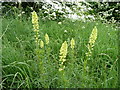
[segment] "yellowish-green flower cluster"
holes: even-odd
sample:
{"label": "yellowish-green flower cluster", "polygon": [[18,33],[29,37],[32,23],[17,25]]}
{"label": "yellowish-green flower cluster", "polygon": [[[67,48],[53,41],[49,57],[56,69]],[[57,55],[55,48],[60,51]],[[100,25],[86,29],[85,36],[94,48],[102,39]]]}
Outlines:
{"label": "yellowish-green flower cluster", "polygon": [[72,49],[74,49],[75,45],[75,41],[72,37],[70,44]]}
{"label": "yellowish-green flower cluster", "polygon": [[46,44],[49,44],[49,37],[47,33],[46,32],[45,37]]}
{"label": "yellowish-green flower cluster", "polygon": [[59,71],[60,71],[64,70],[65,66],[62,64],[66,61],[67,51],[68,46],[66,40],[62,45],[60,49],[60,57],[59,55],[60,59],[59,61],[61,62],[60,65]]}
{"label": "yellowish-green flower cluster", "polygon": [[43,48],[44,47],[44,43],[41,39],[40,41],[40,47]]}
{"label": "yellowish-green flower cluster", "polygon": [[92,31],[91,36],[90,34],[89,44],[92,45],[93,48],[95,41],[97,38],[97,30],[96,25]]}
{"label": "yellowish-green flower cluster", "polygon": [[95,42],[97,38],[97,29],[95,25],[94,29],[93,29],[89,39],[89,42],[87,47],[88,49],[88,53],[86,53],[87,56],[91,56],[94,45]]}
{"label": "yellowish-green flower cluster", "polygon": [[39,30],[38,17],[36,12],[34,10],[32,13],[32,21],[33,27],[35,34],[35,42],[38,43],[39,43]]}

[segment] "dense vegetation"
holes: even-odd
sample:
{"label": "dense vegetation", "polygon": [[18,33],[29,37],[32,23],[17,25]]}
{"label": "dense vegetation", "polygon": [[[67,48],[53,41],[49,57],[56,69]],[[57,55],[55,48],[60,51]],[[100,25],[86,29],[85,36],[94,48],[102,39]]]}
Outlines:
{"label": "dense vegetation", "polygon": [[[1,88],[54,88],[118,88],[118,40],[117,34],[119,29],[112,23],[108,24],[109,23],[104,23],[99,20],[83,21],[76,20],[76,21],[68,19],[64,19],[60,21],[58,20],[43,20],[38,11],[38,14],[37,12],[39,21],[37,22],[35,18],[34,21],[31,12],[21,16],[17,16],[19,12],[17,12],[13,17],[11,13],[9,16],[4,15],[2,19],[2,76],[2,80],[1,85],[0,83]],[[92,41],[94,45],[89,48],[91,38],[96,39]],[[86,52],[90,54],[90,56],[87,56]],[[39,27],[38,29],[36,26],[36,22]],[[37,35],[36,31],[38,30],[39,32]],[[37,39],[39,43],[35,43]],[[64,58],[61,59],[62,54]],[[94,30],[98,31],[93,33]],[[73,43],[74,47],[71,47]],[[62,67],[61,65],[62,62]]]}

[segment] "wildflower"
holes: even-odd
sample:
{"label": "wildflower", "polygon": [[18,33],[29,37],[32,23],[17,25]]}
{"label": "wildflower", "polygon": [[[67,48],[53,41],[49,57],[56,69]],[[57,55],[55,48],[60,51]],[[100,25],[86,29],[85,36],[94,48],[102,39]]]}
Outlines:
{"label": "wildflower", "polygon": [[89,39],[89,44],[92,45],[92,48],[94,44],[96,39],[97,39],[97,29],[95,25],[94,29],[93,29]]}
{"label": "wildflower", "polygon": [[38,17],[35,11],[33,11],[32,14],[32,19],[33,27],[35,34],[35,42],[38,43],[39,34],[39,30]]}
{"label": "wildflower", "polygon": [[26,12],[22,11],[22,15],[23,14]]}
{"label": "wildflower", "polygon": [[35,30],[39,29],[38,21],[38,17],[35,11],[33,11],[32,14],[32,21],[34,29]]}
{"label": "wildflower", "polygon": [[46,44],[49,44],[49,38],[48,34],[45,34],[45,38]]}
{"label": "wildflower", "polygon": [[67,30],[64,30],[65,33],[67,33]]}
{"label": "wildflower", "polygon": [[51,14],[54,16],[56,16],[56,13],[54,12]]}
{"label": "wildflower", "polygon": [[93,29],[89,39],[89,42],[87,48],[88,46],[88,53],[87,51],[86,56],[91,56],[94,45],[95,42],[97,38],[97,29],[95,25],[94,29]]}
{"label": "wildflower", "polygon": [[66,58],[68,45],[67,44],[66,40],[62,45],[61,49],[60,50],[60,59],[62,59]]}
{"label": "wildflower", "polygon": [[62,22],[58,22],[58,24],[62,24]]}
{"label": "wildflower", "polygon": [[43,48],[44,47],[44,43],[41,39],[40,41],[40,47]]}
{"label": "wildflower", "polygon": [[66,40],[62,45],[60,49],[60,57],[59,55],[60,59],[59,61],[62,62],[58,65],[60,65],[59,71],[60,71],[64,70],[65,66],[62,64],[67,60],[65,59],[67,55],[67,50],[68,46]]}
{"label": "wildflower", "polygon": [[34,25],[38,24],[38,17],[36,12],[34,10],[32,13],[32,22]]}
{"label": "wildflower", "polygon": [[72,37],[70,44],[71,44],[71,48],[74,49],[75,45],[75,42],[73,38]]}

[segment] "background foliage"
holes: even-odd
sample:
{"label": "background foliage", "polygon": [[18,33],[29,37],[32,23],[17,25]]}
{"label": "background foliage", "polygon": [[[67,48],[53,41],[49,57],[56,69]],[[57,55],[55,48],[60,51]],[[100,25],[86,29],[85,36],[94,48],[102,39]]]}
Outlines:
{"label": "background foliage", "polygon": [[[59,10],[51,8],[52,5],[50,3],[40,2],[36,3],[38,2],[34,3],[36,2],[23,2],[20,4],[21,3],[9,2],[5,2],[3,3],[2,4],[2,10],[3,14],[6,14],[6,16],[13,15],[15,15],[15,12],[23,13],[28,16],[30,15],[31,11],[36,10],[34,11],[40,12],[40,16],[43,18],[45,18],[45,15],[47,19],[50,18],[48,19],[55,20],[59,20],[64,18],[64,15],[69,13],[69,11],[66,11],[64,6],[63,9],[61,11],[58,9]],[[83,2],[81,2],[81,5],[85,6],[84,5],[88,8],[92,7],[90,8],[93,10],[88,10],[88,14],[91,15],[89,14],[95,15],[99,17],[100,15],[102,18],[103,21],[103,18],[109,20],[109,21],[114,20],[116,20],[118,23],[120,19],[119,17],[120,13],[119,9],[120,5],[118,2],[87,2],[90,4],[87,4]],[[75,5],[79,6],[77,4],[71,3],[65,3],[65,6],[70,7],[77,6]],[[54,2],[60,4],[63,6],[64,4],[61,2]],[[56,17],[53,15],[52,14],[54,11],[56,15]],[[50,10],[48,14],[48,9]],[[51,17],[54,17],[54,19],[52,18]],[[45,8],[42,7],[44,6]],[[80,9],[79,10],[80,12]],[[51,13],[51,16],[50,15]]]}

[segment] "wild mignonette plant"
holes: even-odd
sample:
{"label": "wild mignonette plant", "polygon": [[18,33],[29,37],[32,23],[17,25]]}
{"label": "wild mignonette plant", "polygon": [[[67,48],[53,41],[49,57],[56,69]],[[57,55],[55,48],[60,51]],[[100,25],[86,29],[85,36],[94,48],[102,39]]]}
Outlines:
{"label": "wild mignonette plant", "polygon": [[[34,10],[32,13],[32,18],[33,28],[35,33],[34,37],[35,35],[35,41],[36,47],[35,51],[36,57],[36,64],[37,70],[39,75],[38,75],[40,79],[41,84],[42,82],[42,87],[48,87],[46,83],[45,82],[47,78],[47,76],[43,74],[47,73],[46,72],[46,69],[44,63],[45,62],[44,59],[45,50],[44,49],[44,42],[40,39],[39,38],[40,34],[39,36],[39,30],[38,17],[36,12]],[[49,43],[49,39],[48,34],[46,40],[48,41],[46,43],[48,44]]]}
{"label": "wild mignonette plant", "polygon": [[65,67],[64,62],[66,61],[66,57],[68,52],[68,45],[66,41],[65,40],[60,49],[60,53],[58,54],[60,54],[59,59],[60,57],[59,62],[59,73],[60,81],[63,83],[60,83],[64,86],[62,87],[68,87],[69,86],[69,82],[66,75],[65,71]]}
{"label": "wild mignonette plant", "polygon": [[36,44],[36,48],[38,48],[39,42],[39,30],[38,17],[36,12],[34,10],[32,13],[32,19],[33,27],[35,35],[34,34]]}
{"label": "wild mignonette plant", "polygon": [[44,43],[41,39],[40,42],[40,48],[44,48]]}
{"label": "wild mignonette plant", "polygon": [[46,53],[46,57],[48,60],[50,55],[51,49],[49,45],[49,41],[50,43],[49,38],[49,37],[47,33],[46,33],[44,37],[45,39],[45,49]]}
{"label": "wild mignonette plant", "polygon": [[45,35],[45,40],[47,46],[49,43],[49,37],[47,33]]}
{"label": "wild mignonette plant", "polygon": [[95,25],[94,29],[93,29],[89,39],[88,46],[87,44],[88,52],[86,54],[87,57],[91,56],[92,54],[93,49],[95,41],[96,41],[97,37],[97,29]]}
{"label": "wild mignonette plant", "polygon": [[75,42],[74,38],[72,38],[69,43],[70,45],[68,48],[68,59],[66,63],[65,64],[67,68],[67,72],[69,72],[69,76],[68,74],[67,77],[69,81],[69,85],[73,83],[71,83],[73,80],[69,78],[72,77],[75,72],[75,66],[76,68],[75,64],[76,62],[75,49]]}
{"label": "wild mignonette plant", "polygon": [[76,57],[75,56],[75,40],[72,38],[70,42],[70,52],[69,50],[70,54],[69,52],[70,56],[70,64],[69,62],[71,70],[73,71],[74,67],[73,65],[75,61]]}
{"label": "wild mignonette plant", "polygon": [[60,65],[59,71],[61,71],[65,69],[65,66],[63,65],[66,60],[67,52],[67,50],[68,46],[66,40],[62,45],[60,49],[60,54],[59,59],[60,57],[59,61],[60,61],[59,67]]}
{"label": "wild mignonette plant", "polygon": [[75,45],[75,40],[72,38],[70,43],[71,47],[71,49],[74,49]]}
{"label": "wild mignonette plant", "polygon": [[91,36],[90,34],[88,45],[87,44],[88,52],[86,54],[86,60],[84,62],[84,68],[86,72],[87,66],[87,61],[90,60],[91,55],[92,57],[92,53],[94,46],[95,42],[97,38],[97,30],[96,26],[95,26],[92,31]]}
{"label": "wild mignonette plant", "polygon": [[75,40],[72,38],[70,41],[70,48],[68,53],[70,57],[69,60],[70,58],[69,62],[71,70],[73,68],[73,64],[75,60],[75,58],[76,58],[74,54],[75,54]]}

